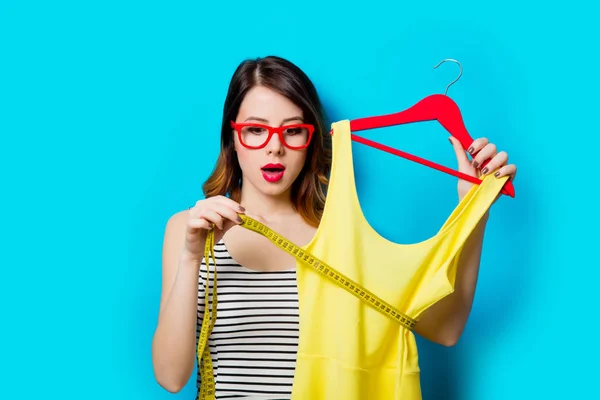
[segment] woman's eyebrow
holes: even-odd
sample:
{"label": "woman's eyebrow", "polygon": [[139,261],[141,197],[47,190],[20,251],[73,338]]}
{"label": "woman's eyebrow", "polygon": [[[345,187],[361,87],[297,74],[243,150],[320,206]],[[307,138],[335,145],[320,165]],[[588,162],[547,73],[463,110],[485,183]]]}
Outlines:
{"label": "woman's eyebrow", "polygon": [[303,118],[299,116],[295,116],[295,117],[283,119],[282,124],[286,123],[287,122],[298,120],[304,122],[304,120]]}
{"label": "woman's eyebrow", "polygon": [[[304,122],[304,119],[300,116],[294,116],[296,117],[287,118],[282,121],[282,124],[285,124],[287,122],[294,121],[298,120]],[[245,121],[252,120],[259,121],[265,123],[265,124],[269,122],[269,121],[263,118],[252,116],[247,118],[246,117]]]}
{"label": "woman's eyebrow", "polygon": [[252,116],[247,118],[246,117],[245,121],[252,120],[260,121],[261,122],[268,123],[268,119],[267,121],[266,119]]}

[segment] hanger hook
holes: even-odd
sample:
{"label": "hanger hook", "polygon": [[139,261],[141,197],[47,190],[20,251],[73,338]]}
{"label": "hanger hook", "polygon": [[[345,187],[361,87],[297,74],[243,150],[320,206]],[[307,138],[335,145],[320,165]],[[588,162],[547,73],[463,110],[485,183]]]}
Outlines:
{"label": "hanger hook", "polygon": [[435,69],[441,65],[443,63],[447,61],[449,61],[457,63],[459,65],[460,71],[459,76],[453,81],[449,84],[447,85],[446,90],[444,94],[445,95],[447,94],[449,87],[457,81],[459,80],[462,75],[462,67],[460,63],[456,60],[452,59],[445,59],[443,60],[435,66],[433,68]]}

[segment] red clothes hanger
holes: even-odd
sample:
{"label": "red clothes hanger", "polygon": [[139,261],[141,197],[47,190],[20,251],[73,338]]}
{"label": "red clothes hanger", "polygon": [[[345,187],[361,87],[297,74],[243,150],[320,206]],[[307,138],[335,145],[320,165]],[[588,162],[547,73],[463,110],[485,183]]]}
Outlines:
{"label": "red clothes hanger", "polygon": [[[460,68],[460,75],[447,86],[444,94],[434,94],[424,98],[411,107],[398,113],[354,119],[350,121],[351,132],[384,127],[409,123],[437,120],[452,136],[458,139],[464,149],[468,149],[473,141],[464,124],[459,107],[450,97],[446,96],[449,87],[462,76],[462,67],[458,61],[451,59],[446,59],[437,64],[434,69],[446,61],[456,62]],[[481,180],[444,166],[356,135],[351,133],[352,140],[402,157],[422,164],[476,184],[481,184]],[[514,187],[511,181],[507,180],[500,193],[515,197]],[[481,166],[482,169],[490,160],[486,160]],[[478,153],[473,153],[473,157]]]}

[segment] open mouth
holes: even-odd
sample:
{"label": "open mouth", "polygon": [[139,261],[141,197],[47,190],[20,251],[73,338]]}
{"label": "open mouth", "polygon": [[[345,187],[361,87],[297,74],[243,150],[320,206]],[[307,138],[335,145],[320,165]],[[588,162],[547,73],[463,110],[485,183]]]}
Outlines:
{"label": "open mouth", "polygon": [[262,170],[269,173],[275,173],[282,172],[283,170],[283,168],[263,168]]}
{"label": "open mouth", "polygon": [[283,177],[285,169],[282,165],[278,164],[277,165],[269,164],[261,168],[262,173],[265,180],[269,182],[274,182],[279,181]]}

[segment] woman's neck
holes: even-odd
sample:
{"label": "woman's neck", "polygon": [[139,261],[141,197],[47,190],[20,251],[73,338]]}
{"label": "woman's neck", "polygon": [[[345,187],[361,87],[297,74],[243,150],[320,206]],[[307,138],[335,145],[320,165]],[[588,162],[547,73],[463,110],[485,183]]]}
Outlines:
{"label": "woman's neck", "polygon": [[251,185],[244,185],[242,187],[240,204],[246,209],[249,214],[257,215],[267,220],[273,219],[277,220],[281,217],[288,216],[296,213],[291,200],[291,190],[289,190],[276,196],[265,194],[257,190]]}

